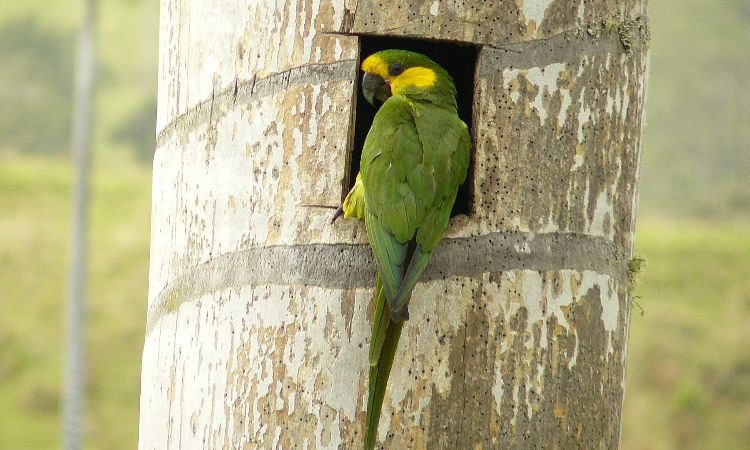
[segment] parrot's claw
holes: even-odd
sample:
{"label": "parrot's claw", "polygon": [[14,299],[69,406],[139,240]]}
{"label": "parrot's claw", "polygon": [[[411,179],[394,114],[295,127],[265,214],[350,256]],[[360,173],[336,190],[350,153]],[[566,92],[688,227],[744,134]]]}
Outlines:
{"label": "parrot's claw", "polygon": [[333,217],[332,218],[330,223],[333,224],[337,219],[339,217],[344,214],[343,206],[340,206],[335,212]]}

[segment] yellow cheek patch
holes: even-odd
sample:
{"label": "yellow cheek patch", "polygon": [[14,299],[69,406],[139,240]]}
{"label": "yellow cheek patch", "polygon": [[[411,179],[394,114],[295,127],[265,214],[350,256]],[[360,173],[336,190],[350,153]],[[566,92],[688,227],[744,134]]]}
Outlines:
{"label": "yellow cheek patch", "polygon": [[389,78],[388,70],[388,66],[377,54],[373,54],[364,60],[361,67],[363,72],[377,75],[384,79],[384,80]]}
{"label": "yellow cheek patch", "polygon": [[400,75],[392,79],[391,84],[391,91],[393,95],[399,94],[403,89],[411,87],[424,88],[429,88],[435,85],[437,77],[435,72],[431,69],[423,67],[413,67],[406,70]]}

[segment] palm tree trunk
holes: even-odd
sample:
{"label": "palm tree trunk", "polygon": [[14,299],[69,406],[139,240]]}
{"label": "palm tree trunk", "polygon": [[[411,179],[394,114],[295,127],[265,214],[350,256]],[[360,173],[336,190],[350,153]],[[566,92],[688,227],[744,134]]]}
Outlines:
{"label": "palm tree trunk", "polygon": [[361,444],[365,414],[369,313],[375,269],[362,225],[344,221],[331,226],[329,218],[347,190],[354,132],[360,38],[386,35],[430,39],[437,50],[453,41],[481,46],[474,75],[473,136],[475,143],[470,214],[455,217],[422,282],[416,287],[385,400],[378,438],[385,448],[614,448],[618,447],[630,308],[626,265],[632,254],[647,68],[645,1],[567,3],[533,0],[512,3],[417,1],[409,5],[371,0],[267,1],[249,2],[166,0],[162,3],[157,153],[155,157],[148,325],[143,359],[140,448],[358,448]]}

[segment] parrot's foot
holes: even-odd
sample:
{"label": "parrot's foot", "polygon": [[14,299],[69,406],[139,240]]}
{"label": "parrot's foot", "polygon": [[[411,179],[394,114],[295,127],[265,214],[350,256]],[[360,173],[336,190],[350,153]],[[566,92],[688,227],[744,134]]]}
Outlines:
{"label": "parrot's foot", "polygon": [[335,222],[339,216],[340,217],[344,213],[343,206],[341,206],[335,211],[334,215],[331,220],[331,224],[335,223]]}
{"label": "parrot's foot", "polygon": [[400,309],[395,311],[390,311],[391,319],[392,321],[396,322],[400,322],[405,321],[409,319],[409,315],[408,306],[405,306]]}

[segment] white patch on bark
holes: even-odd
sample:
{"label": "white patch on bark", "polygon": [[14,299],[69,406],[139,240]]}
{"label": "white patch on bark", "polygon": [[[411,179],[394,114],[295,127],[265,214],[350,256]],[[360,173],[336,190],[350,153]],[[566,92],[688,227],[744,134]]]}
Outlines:
{"label": "white patch on bark", "polygon": [[573,352],[573,354],[570,358],[569,363],[568,361],[567,367],[569,370],[573,368],[577,362],[577,358],[579,350],[579,341],[580,343],[578,336],[577,329],[573,329],[573,334],[575,338],[575,344]]}
{"label": "white patch on bark", "polygon": [[332,16],[333,24],[333,28],[337,30],[340,29],[342,24],[346,3],[349,3],[345,0],[329,0],[330,3],[333,9],[333,18]]}
{"label": "white patch on bark", "polygon": [[523,295],[524,304],[527,310],[529,323],[541,320],[543,317],[540,301],[544,298],[542,294],[542,278],[538,271],[524,271],[523,276]]}
{"label": "white patch on bark", "polygon": [[555,233],[560,231],[560,227],[555,220],[555,217],[553,217],[554,212],[551,210],[549,215],[547,218],[546,224],[539,230],[542,233]]}
{"label": "white patch on bark", "polygon": [[553,1],[554,0],[523,0],[523,12],[527,26],[532,20],[538,29],[544,18],[546,10]]}
{"label": "white patch on bark", "polygon": [[615,109],[619,114],[622,110],[622,98],[620,86],[618,85],[615,90],[615,94],[614,98],[613,103]]}
{"label": "white patch on bark", "polygon": [[502,373],[502,363],[501,359],[495,359],[494,369],[495,379],[492,388],[492,393],[495,405],[495,410],[499,416],[501,412],[502,399],[504,391],[503,387],[504,381]]}
{"label": "white patch on bark", "polygon": [[[317,111],[314,103],[308,115],[309,119],[307,126],[307,140],[304,144],[309,148],[313,148],[317,145],[318,129],[318,122]],[[311,101],[316,101],[321,92],[321,88],[319,84],[312,87],[312,92]],[[300,102],[304,105],[306,101],[303,95]],[[303,148],[300,144],[299,148]]]}
{"label": "white patch on bark", "polygon": [[439,0],[435,0],[432,4],[429,10],[430,14],[434,16],[437,16],[439,12],[439,8],[440,4]]}
{"label": "white patch on bark", "polygon": [[[310,14],[310,26],[305,31],[302,37],[303,39],[303,60],[309,60],[312,51],[313,41],[317,33],[314,26],[320,9],[320,0],[312,0],[312,6]],[[305,9],[307,2],[303,2],[303,7],[302,18],[307,16]]]}
{"label": "white patch on bark", "polygon": [[336,39],[334,56],[336,60],[341,60],[341,57],[343,53],[343,49],[341,45],[340,39]]}
{"label": "white patch on bark", "polygon": [[607,237],[612,240],[614,236],[614,205],[612,199],[610,199],[608,189],[606,188],[598,194],[594,208],[593,217],[589,220],[587,216],[587,225],[586,230],[588,234]]}
{"label": "white patch on bark", "polygon": [[571,166],[571,171],[577,170],[579,168],[583,166],[584,160],[584,155],[582,154],[578,154],[574,155],[574,163],[572,167]]}
{"label": "white patch on bark", "polygon": [[566,121],[567,117],[567,112],[572,103],[572,100],[569,89],[560,88],[560,93],[562,98],[561,103],[560,110],[558,114],[558,125],[561,129],[563,127]]}
{"label": "white patch on bark", "polygon": [[590,121],[591,117],[591,108],[583,103],[584,91],[582,89],[580,99],[581,107],[578,114],[578,128],[577,133],[578,143],[581,144],[583,143],[585,138],[583,130],[584,125]]}
{"label": "white patch on bark", "polygon": [[601,274],[591,271],[584,271],[578,292],[579,298],[586,295],[593,287],[598,287],[599,291],[599,298],[602,309],[602,313],[601,318],[604,329],[608,334],[607,352],[607,356],[614,352],[612,341],[612,335],[617,331],[619,314],[619,300],[614,280],[609,275]]}
{"label": "white patch on bark", "polygon": [[562,281],[561,291],[559,295],[556,295],[555,288],[551,282],[547,284],[545,295],[547,299],[547,316],[554,316],[558,323],[569,332],[571,327],[562,309],[564,307],[568,307],[574,303],[575,297],[571,287],[571,279],[576,277],[577,272],[569,270],[562,270],[560,274]]}
{"label": "white patch on bark", "polygon": [[520,383],[515,383],[513,386],[512,399],[513,397],[513,416],[510,421],[512,426],[515,426],[517,421],[518,412],[520,408],[519,405],[519,395]]}
{"label": "white patch on bark", "polygon": [[[558,91],[558,79],[561,72],[566,68],[566,63],[555,63],[542,67],[535,67],[527,69],[503,69],[503,86],[507,89],[513,81],[519,79],[519,75],[523,75],[526,80],[534,86],[538,88],[538,92],[530,104],[539,117],[542,126],[545,124],[548,113],[545,106],[545,102],[549,102],[553,94]],[[565,105],[565,93],[561,93],[562,97],[561,110],[558,116],[558,123],[562,122],[564,124],[567,105],[564,112],[562,106]],[[520,97],[520,92],[516,90],[511,91],[511,100],[515,103]],[[568,102],[570,102],[569,95],[569,91],[565,90],[568,96]],[[547,96],[547,100],[545,100],[545,93]]]}
{"label": "white patch on bark", "polygon": [[[511,86],[511,82],[515,80],[522,71],[522,69],[507,69],[507,68],[503,70],[503,88],[507,89]],[[514,89],[511,93],[511,98],[515,103],[519,97],[513,98],[513,93],[520,95],[517,89]]]}

